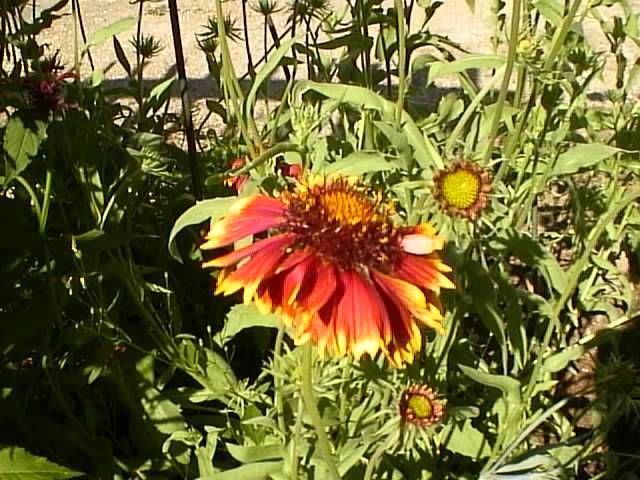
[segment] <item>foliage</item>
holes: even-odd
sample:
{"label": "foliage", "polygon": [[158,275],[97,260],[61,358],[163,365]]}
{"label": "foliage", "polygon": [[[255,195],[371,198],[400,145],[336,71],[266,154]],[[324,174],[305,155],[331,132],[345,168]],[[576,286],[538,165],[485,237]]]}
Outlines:
{"label": "foliage", "polygon": [[[353,1],[338,10],[319,0],[297,0],[286,6],[267,1],[242,2],[242,23],[237,26],[220,0],[198,38],[218,96],[207,101],[208,115],[221,118],[225,131],[197,130],[205,199],[196,201],[191,180],[200,178],[174,138],[189,124],[169,108],[175,77],[149,86],[144,70],[164,46],[143,32],[145,0],[135,1],[137,13],[76,41],[77,64],[66,68],[40,41],[40,35],[69,7],[79,25],[80,0],[61,0],[30,19],[25,1],[1,1],[0,76],[0,216],[4,233],[0,238],[0,446],[0,478],[70,478],[82,473],[100,478],[173,477],[211,479],[324,478],[332,475],[301,391],[304,356],[278,317],[212,294],[213,275],[202,270],[199,243],[209,224],[224,214],[239,194],[282,191],[292,179],[286,168],[298,164],[304,173],[358,175],[395,202],[400,224],[432,223],[447,240],[446,262],[453,267],[457,291],[444,295],[446,334],[431,335],[415,364],[396,371],[382,357],[360,360],[313,357],[314,392],[331,445],[331,460],[344,479],[513,478],[628,478],[638,468],[637,439],[622,441],[639,423],[637,264],[640,259],[639,114],[636,102],[637,59],[626,58],[625,44],[639,44],[638,15],[625,0],[603,3],[537,1],[495,2],[496,52],[490,55],[470,54],[428,25],[441,2]],[[459,157],[473,162],[492,174],[491,206],[474,222],[446,215],[433,197],[433,176]],[[425,429],[403,423],[398,404],[409,384],[430,384],[447,407],[444,420]],[[610,44],[616,84],[597,103],[591,86],[605,68],[606,52],[596,52],[583,32],[586,21],[596,21]],[[228,43],[248,40],[247,6],[262,15],[262,53],[245,43],[250,64],[244,77],[236,73]],[[127,80],[124,88],[109,88],[102,67],[93,64],[91,49],[110,40]],[[453,78],[459,86],[434,99],[433,108],[419,100],[443,78]],[[127,57],[119,39],[134,28],[135,59]],[[227,186],[230,176],[249,176],[240,193]],[[81,64],[92,63],[92,76],[80,79]],[[266,118],[256,120],[256,104],[266,104]],[[588,380],[578,383],[575,372],[586,367]],[[278,14],[288,18],[280,32],[274,20]],[[417,29],[411,19],[419,13],[425,20]],[[625,14],[608,16],[611,5]]]}

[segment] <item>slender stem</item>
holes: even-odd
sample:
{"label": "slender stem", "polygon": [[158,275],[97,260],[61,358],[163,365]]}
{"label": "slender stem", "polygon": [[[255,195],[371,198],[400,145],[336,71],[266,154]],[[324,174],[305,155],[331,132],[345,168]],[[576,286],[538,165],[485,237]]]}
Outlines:
{"label": "slender stem", "polygon": [[[78,20],[81,36],[84,44],[86,45],[87,41],[87,37],[81,10],[80,4],[80,0],[73,0],[75,1]],[[92,71],[94,71],[95,67],[93,59],[89,48],[86,48],[86,51]],[[34,0],[34,5],[36,1]]]}
{"label": "slender stem", "polygon": [[[222,60],[222,74],[224,81],[224,87],[227,92],[242,135],[244,139],[251,158],[255,158],[257,154],[256,147],[258,151],[262,149],[262,143],[251,115],[245,116],[241,104],[244,102],[243,93],[234,69],[227,38],[224,21],[224,14],[221,0],[215,0],[216,18],[219,37]],[[175,4],[175,0],[169,1]]]}
{"label": "slender stem", "polygon": [[182,45],[177,5],[175,0],[168,0],[175,54],[177,68],[180,85],[182,104],[182,108],[185,124],[185,133],[187,141],[189,163],[192,180],[193,193],[197,201],[203,196],[199,167],[196,156],[196,145],[191,112],[191,104],[186,74],[184,55]]}
{"label": "slender stem", "polygon": [[253,79],[256,74],[253,62],[251,51],[251,47],[250,43],[249,34],[247,10],[246,6],[247,0],[241,0],[242,10],[242,18],[244,34],[245,48],[246,51],[248,64],[247,65],[248,72]]}
{"label": "slender stem", "polygon": [[513,0],[513,5],[511,23],[511,27],[508,45],[508,53],[505,71],[498,97],[486,148],[483,157],[483,163],[486,164],[490,158],[497,135],[504,106],[506,99],[515,62],[519,33],[521,8],[522,4],[521,0]]}
{"label": "slender stem", "polygon": [[302,432],[302,420],[304,412],[304,402],[298,397],[298,406],[295,426],[294,427],[294,433],[290,445],[290,455],[292,462],[290,472],[290,480],[299,480],[298,473],[299,457],[297,452],[297,448],[300,443],[300,439]]}
{"label": "slender stem", "polygon": [[307,412],[311,418],[313,424],[316,431],[318,442],[318,447],[331,476],[332,480],[340,480],[341,478],[333,458],[331,451],[331,447],[325,430],[324,423],[320,415],[313,393],[312,364],[312,344],[308,342],[303,347],[302,382],[302,396]]}
{"label": "slender stem", "polygon": [[38,218],[39,222],[41,222],[42,214],[42,210],[37,196],[35,192],[31,186],[22,176],[18,175],[15,178],[23,187],[28,193],[33,204],[33,207]]}
{"label": "slender stem", "polygon": [[[279,375],[274,375],[274,401],[276,409],[278,428],[286,439],[286,425],[284,415],[284,404],[282,394],[282,380]],[[274,372],[277,372],[280,365],[280,360],[283,340],[284,338],[285,329],[284,325],[280,325],[277,334],[274,347],[274,353],[273,364]]]}
{"label": "slender stem", "polygon": [[398,94],[396,116],[396,126],[399,130],[401,126],[402,113],[404,109],[404,104],[406,85],[406,48],[405,27],[404,4],[403,0],[394,0],[397,19],[398,61]]}
{"label": "slender stem", "polygon": [[503,72],[505,67],[503,65],[482,88],[473,99],[459,119],[456,125],[446,141],[444,151],[446,155],[451,152],[455,146],[458,138],[462,133],[464,128],[471,117],[474,111],[478,108],[481,103],[483,98],[492,90],[499,77]]}
{"label": "slender stem", "polygon": [[78,14],[75,2],[72,2],[73,31],[74,60],[74,73],[76,78],[80,79],[80,56],[78,34]]}
{"label": "slender stem", "polygon": [[143,118],[143,102],[144,98],[143,75],[143,61],[141,56],[142,36],[142,22],[144,10],[144,0],[139,0],[139,4],[136,35],[136,57],[138,101],[138,121],[139,125],[142,124]]}
{"label": "slender stem", "polygon": [[39,230],[41,234],[45,233],[49,210],[50,208],[50,202],[52,183],[52,174],[51,170],[47,170],[46,174],[45,187],[41,214],[39,218]]}

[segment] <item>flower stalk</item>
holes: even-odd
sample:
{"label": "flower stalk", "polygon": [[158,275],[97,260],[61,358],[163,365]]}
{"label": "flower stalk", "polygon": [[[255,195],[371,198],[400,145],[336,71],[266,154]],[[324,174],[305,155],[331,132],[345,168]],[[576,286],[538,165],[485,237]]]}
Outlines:
{"label": "flower stalk", "polygon": [[312,358],[312,344],[308,342],[303,346],[302,375],[302,386],[301,391],[305,407],[315,429],[318,441],[318,447],[325,463],[333,480],[340,480],[341,477],[336,466],[333,456],[331,452],[331,447],[325,429],[324,423],[318,409],[313,392],[313,388],[312,367],[313,363]]}

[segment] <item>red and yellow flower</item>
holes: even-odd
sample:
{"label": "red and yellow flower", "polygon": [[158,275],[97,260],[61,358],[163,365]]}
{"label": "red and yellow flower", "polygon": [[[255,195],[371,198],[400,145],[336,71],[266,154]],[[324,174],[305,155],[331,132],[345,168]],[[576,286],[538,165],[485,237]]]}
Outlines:
{"label": "red and yellow flower", "polygon": [[422,345],[421,325],[440,331],[444,328],[438,296],[440,288],[454,288],[446,275],[451,269],[442,262],[440,255],[444,242],[429,224],[398,228],[392,221],[393,208],[380,196],[359,183],[340,177],[297,183],[277,198],[259,195],[239,199],[222,218],[213,224],[201,249],[219,249],[251,235],[272,234],[207,262],[203,266],[221,268],[216,293],[229,295],[244,289],[244,303],[254,302],[262,311],[278,313],[293,330],[297,344],[312,341],[320,350],[339,355],[352,354],[357,358],[383,351],[395,366],[411,362]]}

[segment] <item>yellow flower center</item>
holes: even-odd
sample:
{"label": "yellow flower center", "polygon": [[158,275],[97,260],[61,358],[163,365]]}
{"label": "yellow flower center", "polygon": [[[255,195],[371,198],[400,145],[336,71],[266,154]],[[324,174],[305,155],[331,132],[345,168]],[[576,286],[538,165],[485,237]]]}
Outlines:
{"label": "yellow flower center", "polygon": [[409,399],[407,404],[415,416],[415,417],[419,419],[430,418],[433,412],[432,404],[428,398],[422,395],[412,395]]}
{"label": "yellow flower center", "polygon": [[478,198],[481,182],[477,175],[467,170],[457,170],[446,174],[442,182],[442,193],[446,202],[451,206],[462,209],[466,209],[472,206]]}
{"label": "yellow flower center", "polygon": [[396,258],[396,253],[400,251],[399,238],[390,217],[393,207],[383,202],[381,194],[372,192],[363,186],[343,178],[336,178],[310,184],[300,184],[297,189],[282,195],[283,202],[287,205],[288,218],[285,230],[295,233],[299,241],[295,248],[312,248],[319,256],[324,257],[332,263],[345,269],[351,269],[365,266],[383,268]]}

